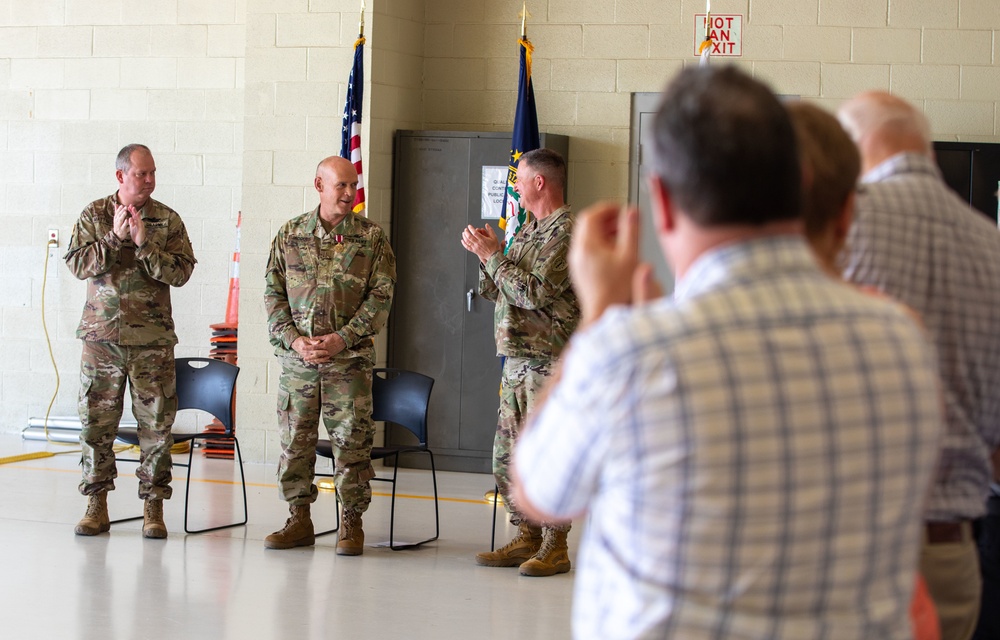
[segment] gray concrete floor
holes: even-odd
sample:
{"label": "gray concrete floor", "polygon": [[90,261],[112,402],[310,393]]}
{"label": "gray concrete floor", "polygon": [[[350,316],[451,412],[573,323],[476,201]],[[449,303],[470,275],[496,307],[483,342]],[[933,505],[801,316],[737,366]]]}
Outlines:
{"label": "gray concrete floor", "polygon": [[[375,498],[364,520],[366,547],[362,557],[335,556],[336,534],[317,539],[316,547],[279,551],[264,549],[263,537],[282,526],[288,511],[276,493],[274,465],[245,465],[249,506],[248,525],[204,534],[183,533],[183,487],[187,469],[175,468],[174,498],[165,504],[165,518],[170,534],[164,541],[142,539],[140,520],[112,526],[111,532],[92,537],[74,536],[73,527],[85,511],[85,499],[77,492],[79,453],[60,455],[0,465],[0,610],[4,622],[2,638],[161,639],[186,638],[236,639],[363,638],[568,638],[573,573],[547,578],[522,578],[516,570],[477,567],[473,555],[490,547],[491,508],[482,495],[494,485],[489,475],[438,472],[442,538],[415,550],[392,551],[379,545],[388,541],[389,484],[374,483]],[[239,509],[233,462],[203,459],[196,451],[192,490],[192,527],[226,519]],[[429,471],[401,471],[396,518],[396,541],[412,540],[434,528]],[[112,518],[141,513],[132,465],[119,464],[118,488],[108,498]],[[19,435],[0,435],[0,458],[38,451],[78,452],[78,448],[22,441]],[[334,494],[323,492],[312,511],[318,529],[334,522]],[[499,517],[497,544],[504,544],[516,530]],[[575,555],[579,527],[570,534],[571,556]]]}

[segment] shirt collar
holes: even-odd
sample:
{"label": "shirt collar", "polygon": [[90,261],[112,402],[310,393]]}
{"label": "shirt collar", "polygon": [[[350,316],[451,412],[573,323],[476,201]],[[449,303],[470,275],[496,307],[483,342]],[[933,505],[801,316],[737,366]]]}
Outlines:
{"label": "shirt collar", "polygon": [[570,211],[570,207],[568,204],[564,204],[563,206],[554,211],[549,215],[542,219],[537,218],[536,216],[532,215],[532,221],[539,231],[544,230],[555,223],[556,220],[562,216],[561,215]]}
{"label": "shirt collar", "polygon": [[892,177],[908,173],[923,173],[941,179],[941,172],[932,158],[924,154],[913,152],[903,152],[890,157],[871,169],[862,176],[861,182],[866,184],[885,180]]}
{"label": "shirt collar", "polygon": [[736,280],[762,277],[771,274],[785,274],[792,271],[819,270],[815,259],[803,236],[791,234],[781,234],[728,244],[709,250],[698,257],[681,280],[676,283],[673,298],[677,300],[694,297]]}
{"label": "shirt collar", "polygon": [[322,238],[335,233],[339,235],[351,235],[356,229],[356,222],[354,212],[349,213],[335,226],[327,233],[320,222],[319,215],[319,205],[313,210],[309,219],[306,224],[306,231],[308,235],[313,235]]}

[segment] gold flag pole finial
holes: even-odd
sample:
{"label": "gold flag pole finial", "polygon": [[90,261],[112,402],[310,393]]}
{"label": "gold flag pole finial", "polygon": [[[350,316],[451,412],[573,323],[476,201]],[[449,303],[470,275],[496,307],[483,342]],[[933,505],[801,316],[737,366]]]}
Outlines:
{"label": "gold flag pole finial", "polygon": [[526,7],[526,1],[524,1],[522,5],[522,9],[518,16],[522,19],[521,31],[521,35],[522,39],[526,39],[526,22],[527,18],[532,17],[528,11]]}
{"label": "gold flag pole finial", "polygon": [[705,31],[705,36],[698,50],[701,65],[708,65],[714,43],[711,36],[711,26],[712,22],[711,13],[711,0],[706,0]]}
{"label": "gold flag pole finial", "polygon": [[359,29],[359,38],[364,38],[364,28],[365,24],[364,19],[365,4],[365,0],[362,0],[361,12],[360,16]]}

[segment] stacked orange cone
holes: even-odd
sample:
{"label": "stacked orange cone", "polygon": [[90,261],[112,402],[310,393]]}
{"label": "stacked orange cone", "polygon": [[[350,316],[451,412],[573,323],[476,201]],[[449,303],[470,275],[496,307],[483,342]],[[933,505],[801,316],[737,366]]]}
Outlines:
{"label": "stacked orange cone", "polygon": [[[225,322],[209,325],[212,332],[210,357],[233,364],[237,363],[238,317],[239,299],[240,228],[242,216],[240,211],[237,220],[235,249],[232,258],[225,318]],[[204,450],[205,457],[233,459],[234,455],[232,440],[210,440]],[[205,428],[207,432],[224,432],[224,426],[216,420]]]}

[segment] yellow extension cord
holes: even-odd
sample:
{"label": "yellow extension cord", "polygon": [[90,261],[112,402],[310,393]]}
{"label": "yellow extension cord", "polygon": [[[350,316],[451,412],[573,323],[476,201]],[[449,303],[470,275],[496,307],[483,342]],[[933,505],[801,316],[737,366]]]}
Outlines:
{"label": "yellow extension cord", "polygon": [[[50,444],[61,446],[76,446],[69,443],[59,442],[51,439],[48,432],[48,420],[60,386],[60,378],[52,347],[45,317],[45,299],[47,284],[47,270],[49,258],[49,248],[59,245],[50,239],[46,244],[46,251],[43,266],[43,275],[41,297],[41,322],[50,358],[56,378],[56,385],[47,408],[43,424],[46,441]],[[4,457],[0,457],[0,465],[81,452],[81,450],[55,452],[43,451]],[[189,441],[174,444],[171,448],[171,454],[187,453],[191,446]],[[139,447],[128,445],[119,445],[112,448],[116,454],[129,450],[139,453]]]}

